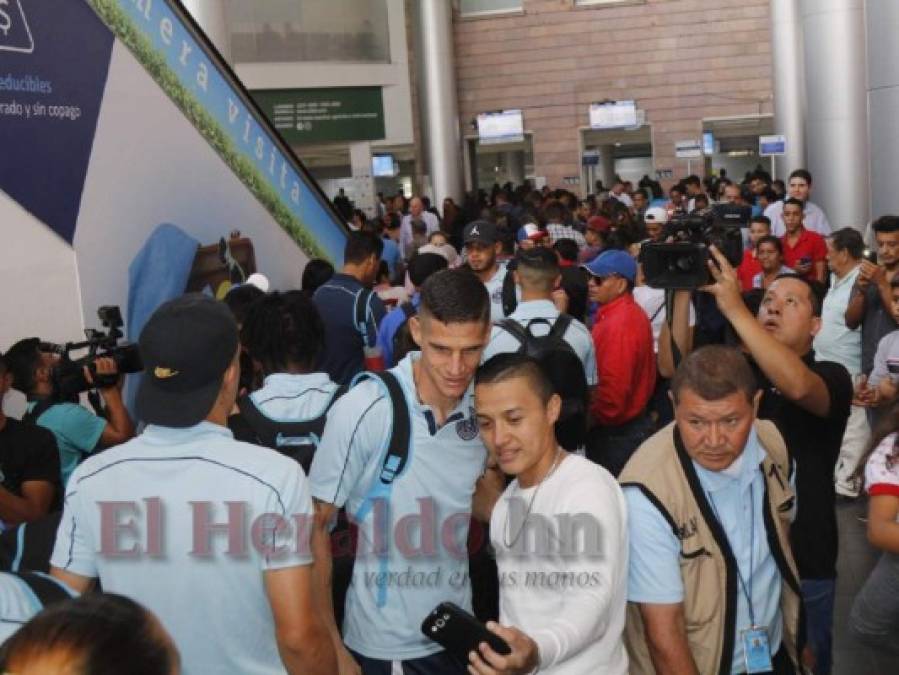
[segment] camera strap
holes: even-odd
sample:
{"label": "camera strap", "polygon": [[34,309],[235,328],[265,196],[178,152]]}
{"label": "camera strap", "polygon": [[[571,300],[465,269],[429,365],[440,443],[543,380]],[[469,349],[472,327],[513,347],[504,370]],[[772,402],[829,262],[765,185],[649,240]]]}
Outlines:
{"label": "camera strap", "polygon": [[25,423],[36,424],[41,415],[54,405],[55,401],[48,399],[37,400],[33,408],[22,416],[21,421]]}
{"label": "camera strap", "polygon": [[675,290],[666,288],[664,305],[666,309],[666,320],[669,330],[668,332],[673,362],[675,371],[680,364],[683,358],[674,338],[673,331],[674,309],[674,296]]}

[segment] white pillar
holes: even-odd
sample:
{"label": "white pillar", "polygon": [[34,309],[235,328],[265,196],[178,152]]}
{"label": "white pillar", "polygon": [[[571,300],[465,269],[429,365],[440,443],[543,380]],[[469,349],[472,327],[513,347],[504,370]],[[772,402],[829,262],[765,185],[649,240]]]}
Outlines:
{"label": "white pillar", "polygon": [[371,144],[367,142],[358,142],[349,144],[351,171],[354,185],[353,196],[356,207],[365,212],[368,217],[375,217],[375,191],[374,178],[372,174],[372,157]]}
{"label": "white pillar", "polygon": [[184,6],[203,30],[212,43],[227,62],[231,64],[230,35],[226,18],[226,11],[224,5],[224,0],[181,0]]}
{"label": "white pillar", "polygon": [[834,229],[849,226],[861,228],[867,220],[869,205],[865,12],[863,0],[803,0],[802,7],[807,104],[806,138],[809,169],[814,177],[813,201],[821,205]]}
{"label": "white pillar", "polygon": [[786,136],[786,154],[775,159],[776,175],[785,181],[790,171],[806,166],[805,135],[805,76],[803,60],[803,37],[800,10],[800,0],[771,0],[770,7],[773,69],[774,79],[774,133]]}
{"label": "white pillar", "polygon": [[446,197],[452,197],[457,203],[461,203],[463,192],[461,141],[458,118],[458,107],[454,66],[452,4],[446,0],[419,0],[418,28],[421,38],[418,42],[419,70],[422,87],[420,99],[422,130],[426,140],[428,174],[433,191],[431,198],[432,204],[441,205]]}
{"label": "white pillar", "polygon": [[899,213],[899,192],[896,188],[896,178],[899,174],[899,125],[895,122],[899,116],[899,42],[895,39],[899,31],[899,3],[894,0],[867,0],[866,5],[868,76],[869,131],[871,208],[869,217],[876,218],[882,215]]}

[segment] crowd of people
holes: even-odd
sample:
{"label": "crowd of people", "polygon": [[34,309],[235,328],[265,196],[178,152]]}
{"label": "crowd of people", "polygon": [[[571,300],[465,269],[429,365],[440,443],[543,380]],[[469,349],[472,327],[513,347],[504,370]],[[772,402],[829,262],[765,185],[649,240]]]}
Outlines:
{"label": "crowd of people", "polygon": [[[22,421],[0,415],[0,564],[0,618],[7,631],[0,655],[3,670],[18,673],[295,673],[331,675],[758,673],[828,675],[832,667],[838,500],[868,498],[868,540],[884,553],[854,603],[849,623],[857,637],[875,650],[899,650],[899,278],[899,216],[874,220],[870,247],[856,228],[832,230],[822,209],[810,201],[812,175],[799,168],[783,184],[759,169],[741,181],[690,176],[664,193],[656,181],[621,181],[582,200],[567,191],[506,185],[435,210],[424,196],[381,197],[372,219],[339,194],[337,205],[351,225],[340,269],[323,260],[309,260],[295,289],[265,291],[252,284],[237,285],[222,302],[191,293],[159,306],[138,337],[143,367],[133,412],[124,405],[115,359],[101,356],[84,375],[100,395],[94,411],[58,394],[58,356],[37,336],[13,344],[0,359],[0,394],[14,388],[29,398]],[[645,283],[643,246],[668,242],[674,224],[719,205],[745,206],[744,253],[738,266],[711,245],[707,281],[700,288],[655,288]]]}

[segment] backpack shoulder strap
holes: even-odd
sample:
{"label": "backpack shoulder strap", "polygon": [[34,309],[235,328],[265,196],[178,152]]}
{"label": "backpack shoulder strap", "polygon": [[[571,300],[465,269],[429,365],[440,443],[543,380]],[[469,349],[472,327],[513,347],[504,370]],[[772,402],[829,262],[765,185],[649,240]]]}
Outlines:
{"label": "backpack shoulder strap", "polygon": [[497,321],[495,325],[503,329],[519,342],[520,346],[519,351],[525,350],[529,340],[529,332],[524,326],[514,319],[508,318]]}
{"label": "backpack shoulder strap", "polygon": [[369,303],[373,294],[372,290],[368,288],[362,288],[356,295],[354,308],[355,312],[354,318],[357,329],[362,335],[364,341],[366,337],[366,323]]}
{"label": "backpack shoulder strap", "polygon": [[41,574],[30,572],[13,573],[28,586],[44,607],[54,603],[71,599],[72,596],[68,593],[54,580]]}
{"label": "backpack shoulder strap", "polygon": [[275,439],[277,435],[277,425],[260,411],[254,403],[249,395],[245,395],[238,399],[237,404],[240,413],[244,420],[249,426],[262,444],[269,447],[274,447]]}
{"label": "backpack shoulder strap", "polygon": [[547,337],[554,340],[562,340],[566,332],[572,321],[572,317],[567,314],[563,313],[558,316]]}
{"label": "backpack shoulder strap", "polygon": [[386,486],[392,484],[396,477],[400,475],[407,464],[411,439],[411,424],[407,402],[402,387],[396,377],[389,370],[379,372],[363,372],[353,380],[353,386],[362,379],[368,378],[378,380],[389,396],[392,408],[392,428],[387,450],[384,456],[378,480]]}
{"label": "backpack shoulder strap", "polygon": [[417,310],[411,302],[405,302],[400,305],[401,310],[402,310],[406,320],[407,320],[417,314]]}
{"label": "backpack shoulder strap", "polygon": [[55,404],[51,399],[43,399],[38,401],[32,410],[24,414],[21,419],[22,422],[31,423],[36,423],[42,414]]}

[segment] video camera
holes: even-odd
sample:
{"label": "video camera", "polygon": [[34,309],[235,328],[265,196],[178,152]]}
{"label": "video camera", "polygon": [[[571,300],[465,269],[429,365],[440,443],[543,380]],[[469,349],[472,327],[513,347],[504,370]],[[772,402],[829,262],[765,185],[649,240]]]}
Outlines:
{"label": "video camera", "polygon": [[[106,332],[95,329],[85,329],[86,340],[81,342],[70,342],[63,345],[41,342],[40,351],[60,354],[61,360],[51,373],[54,399],[67,400],[83,392],[96,388],[113,387],[121,374],[141,372],[144,368],[136,344],[118,342],[124,336],[120,329],[123,325],[120,309],[116,306],[103,306],[98,309],[98,317]],[[101,357],[113,358],[117,366],[118,373],[114,375],[97,375],[95,361]],[[70,352],[88,349],[88,354],[73,361]],[[83,372],[86,365],[93,380],[93,386],[88,382]]]}
{"label": "video camera", "polygon": [[664,243],[645,243],[640,254],[645,280],[650,287],[666,289],[694,289],[713,282],[706,263],[710,258],[709,246],[714,245],[735,268],[743,261],[743,241],[742,228],[747,228],[751,217],[751,207],[728,204],[724,204],[687,215],[677,216],[667,223]]}

